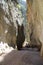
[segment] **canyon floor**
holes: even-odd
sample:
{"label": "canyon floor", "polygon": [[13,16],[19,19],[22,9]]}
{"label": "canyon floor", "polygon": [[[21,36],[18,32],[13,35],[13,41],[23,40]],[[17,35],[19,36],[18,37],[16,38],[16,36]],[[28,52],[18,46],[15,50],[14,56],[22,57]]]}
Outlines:
{"label": "canyon floor", "polygon": [[36,51],[36,49],[24,49],[20,51],[14,50],[7,54],[4,54],[0,56],[0,59],[1,60],[1,57],[5,56],[4,57],[3,59],[4,60],[0,61],[0,65],[43,65],[43,59],[40,55],[40,52]]}

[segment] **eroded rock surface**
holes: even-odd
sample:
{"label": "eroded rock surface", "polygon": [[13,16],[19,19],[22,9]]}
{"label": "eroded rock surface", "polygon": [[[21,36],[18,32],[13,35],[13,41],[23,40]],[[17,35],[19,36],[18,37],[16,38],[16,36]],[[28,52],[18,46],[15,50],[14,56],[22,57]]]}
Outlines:
{"label": "eroded rock surface", "polygon": [[[35,45],[39,46],[40,49],[41,47],[41,55],[43,56],[43,1],[41,0],[27,0],[27,8],[28,6],[27,11],[27,18],[29,26],[29,30],[30,40],[31,45]],[[42,45],[42,46],[41,46],[41,45]]]}
{"label": "eroded rock surface", "polygon": [[23,23],[23,18],[21,12],[17,6],[17,4],[18,4],[16,0],[15,1],[13,0],[0,0],[0,43],[1,41],[7,43],[11,46],[15,47],[16,43],[16,38],[18,31],[17,33],[18,29],[17,24],[16,25],[16,21],[17,19],[19,24],[21,27],[22,21]]}

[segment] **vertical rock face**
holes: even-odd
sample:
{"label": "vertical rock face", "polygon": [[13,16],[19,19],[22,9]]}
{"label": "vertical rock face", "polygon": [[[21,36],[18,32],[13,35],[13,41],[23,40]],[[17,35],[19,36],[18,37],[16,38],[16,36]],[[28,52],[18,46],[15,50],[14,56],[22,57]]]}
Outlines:
{"label": "vertical rock face", "polygon": [[31,18],[32,20],[31,16],[32,10],[32,1],[30,0],[26,0],[27,2],[27,16],[26,14],[27,18],[27,37],[29,41],[29,45],[30,43],[30,37],[32,25]]}
{"label": "vertical rock face", "polygon": [[[27,11],[27,19],[29,24],[30,32],[30,38],[31,44],[33,44],[34,46],[34,44],[39,46],[40,47],[41,47],[41,55],[43,55],[43,1],[41,0],[27,0],[27,8],[28,6]],[[40,46],[42,45],[42,47]]]}
{"label": "vertical rock face", "polygon": [[[17,7],[17,3],[18,4],[16,0],[0,0],[0,43],[1,41],[5,42],[14,47],[14,46],[16,43],[16,39],[17,31],[17,27],[16,20],[18,20],[19,25],[21,25],[23,21],[23,19],[20,11]],[[14,45],[13,46],[13,44],[14,44]]]}
{"label": "vertical rock face", "polygon": [[23,23],[21,26],[20,26],[17,21],[18,31],[17,40],[16,41],[18,50],[22,50],[21,49],[25,40],[24,29]]}
{"label": "vertical rock face", "polygon": [[[4,42],[10,44],[14,43],[15,45],[16,41],[16,32],[15,28],[14,23],[10,14],[10,12],[8,8],[8,3],[4,1],[0,3],[0,43],[2,40],[3,44]],[[5,8],[4,6],[5,4]],[[11,41],[12,41],[12,42],[11,43]]]}

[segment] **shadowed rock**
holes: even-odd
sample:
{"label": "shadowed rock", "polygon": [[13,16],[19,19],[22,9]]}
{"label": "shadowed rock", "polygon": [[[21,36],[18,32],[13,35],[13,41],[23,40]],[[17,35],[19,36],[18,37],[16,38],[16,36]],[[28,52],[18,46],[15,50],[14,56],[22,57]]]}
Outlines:
{"label": "shadowed rock", "polygon": [[22,23],[21,27],[16,20],[18,28],[18,33],[16,42],[18,50],[20,50],[21,49],[23,44],[25,40],[24,29],[24,27]]}

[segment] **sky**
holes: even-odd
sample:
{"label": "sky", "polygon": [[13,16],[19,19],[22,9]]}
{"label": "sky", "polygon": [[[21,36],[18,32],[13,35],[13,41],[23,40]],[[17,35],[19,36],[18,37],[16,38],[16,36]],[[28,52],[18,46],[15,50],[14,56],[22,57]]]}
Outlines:
{"label": "sky", "polygon": [[23,0],[21,1],[25,1],[27,0]]}
{"label": "sky", "polygon": [[27,0],[22,0],[25,1]]}

